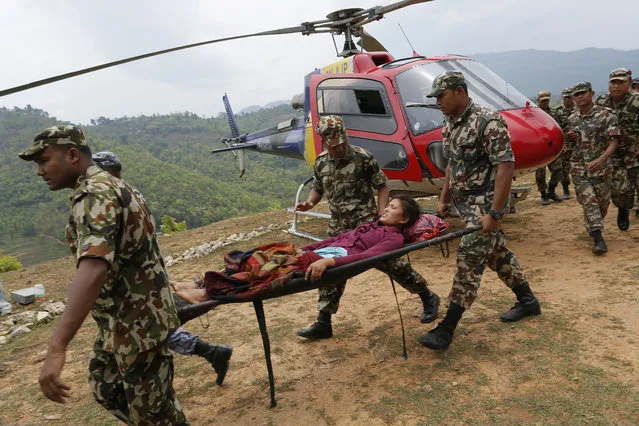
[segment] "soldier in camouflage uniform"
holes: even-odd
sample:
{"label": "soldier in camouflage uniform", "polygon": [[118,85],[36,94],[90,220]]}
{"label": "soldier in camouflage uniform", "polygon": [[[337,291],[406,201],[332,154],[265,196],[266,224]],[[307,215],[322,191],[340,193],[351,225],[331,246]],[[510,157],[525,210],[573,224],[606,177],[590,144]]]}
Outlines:
{"label": "soldier in camouflage uniform", "polygon": [[565,88],[562,92],[562,103],[551,110],[551,115],[557,122],[561,128],[564,134],[564,147],[557,161],[561,161],[562,171],[562,176],[561,181],[563,188],[563,199],[566,200],[570,199],[570,192],[569,188],[570,184],[570,154],[568,150],[568,142],[565,135],[568,131],[568,117],[573,113],[575,108],[572,93],[572,88]]}
{"label": "soldier in camouflage uniform", "polygon": [[639,94],[630,91],[631,79],[630,72],[624,68],[612,70],[609,76],[609,93],[603,95],[598,98],[596,104],[611,109],[617,117],[621,137],[616,150],[612,156],[612,202],[618,209],[617,224],[620,230],[625,231],[629,229],[630,224],[629,215],[634,203],[635,194],[639,186]]}
{"label": "soldier in camouflage uniform", "polygon": [[617,119],[611,110],[593,104],[592,99],[594,94],[590,82],[581,82],[573,87],[573,97],[578,109],[569,117],[567,137],[569,141],[572,180],[574,184],[578,202],[582,205],[584,212],[584,220],[586,229],[594,240],[593,253],[600,255],[608,251],[602,233],[604,227],[603,220],[607,213],[610,202],[611,180],[612,169],[610,158],[616,148],[620,134]]}
{"label": "soldier in camouflage uniform", "polygon": [[[314,169],[314,183],[307,200],[297,205],[296,210],[305,211],[313,207],[324,197],[328,200],[331,216],[328,227],[328,235],[333,236],[353,229],[362,222],[377,220],[388,203],[389,193],[386,183],[387,179],[370,153],[362,148],[350,145],[343,120],[340,116],[328,115],[320,119],[316,130],[322,139],[325,149],[315,160]],[[426,280],[405,261],[397,258],[387,267],[378,267],[410,292],[418,294],[422,301],[424,310],[419,320],[424,323],[436,320],[440,298],[428,289]],[[337,312],[346,282],[346,279],[327,287],[320,288],[318,305],[319,313],[317,321],[309,327],[298,331],[299,336],[312,339],[327,338],[332,337],[331,315]],[[378,200],[375,204],[374,190],[378,190]]]}
{"label": "soldier in camouflage uniform", "polygon": [[639,93],[639,78],[635,78],[632,80],[632,84],[631,88],[633,92],[638,93]]}
{"label": "soldier in camouflage uniform", "polygon": [[124,181],[115,178],[93,164],[83,131],[73,125],[59,125],[47,129],[35,136],[32,146],[20,154],[21,159],[36,162],[38,176],[43,178],[51,190],[72,188],[70,216],[66,231],[70,248],[77,261],[77,271],[70,287],[67,305],[59,323],[50,340],[48,352],[41,370],[39,382],[44,395],[55,402],[64,403],[70,396],[70,387],[59,378],[64,366],[67,347],[90,310],[97,324],[98,332],[89,366],[89,381],[97,401],[124,423],[135,425],[188,425],[173,390],[173,360],[167,344],[168,331],[180,325],[169,288],[167,271],[161,255],[155,233],[155,222],[143,197]]}
{"label": "soldier in camouflage uniform", "polygon": [[[547,166],[551,173],[550,182],[546,185],[546,166],[543,166],[537,169],[535,173],[536,182],[541,196],[541,205],[549,205],[552,201],[561,202],[563,199],[556,195],[555,190],[558,184],[563,177],[563,169],[561,160],[558,158],[547,165]],[[538,92],[537,101],[538,105],[543,111],[552,116],[552,112],[549,105],[551,97],[551,93],[546,90]]]}
{"label": "soldier in camouflage uniform", "polygon": [[511,148],[511,140],[506,124],[501,115],[475,104],[468,95],[467,87],[463,74],[457,71],[449,71],[438,76],[433,82],[432,89],[427,96],[437,98],[437,103],[445,117],[442,133],[444,155],[448,160],[446,174],[438,208],[440,215],[445,215],[449,209],[451,199],[467,226],[482,225],[482,230],[463,237],[457,252],[457,268],[449,298],[449,307],[444,319],[438,326],[419,338],[420,343],[434,350],[446,349],[452,341],[455,329],[464,311],[469,308],[475,300],[482,276],[486,266],[495,271],[499,277],[518,297],[515,306],[500,316],[501,320],[507,322],[518,321],[524,317],[541,313],[539,302],[530,289],[526,277],[515,256],[506,246],[506,242],[500,223],[507,206],[514,169],[514,155]]}

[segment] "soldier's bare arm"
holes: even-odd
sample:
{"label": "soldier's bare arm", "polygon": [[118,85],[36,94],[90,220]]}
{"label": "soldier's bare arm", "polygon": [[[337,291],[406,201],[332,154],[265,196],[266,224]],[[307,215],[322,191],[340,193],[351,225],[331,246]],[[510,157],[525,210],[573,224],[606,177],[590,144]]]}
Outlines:
{"label": "soldier's bare arm", "polygon": [[[510,195],[514,166],[514,162],[505,162],[498,164],[497,173],[495,179],[495,191],[493,201],[491,208],[497,211],[502,211]],[[499,221],[489,214],[485,214],[480,220],[482,225],[482,232],[496,232],[499,228]]]}
{"label": "soldier's bare arm", "polygon": [[389,199],[389,190],[387,185],[385,184],[384,184],[378,188],[378,213],[381,217],[388,203]]}
{"label": "soldier's bare arm", "polygon": [[443,185],[442,190],[437,208],[437,212],[440,217],[446,217],[448,213],[450,206],[450,188],[451,168],[447,167]]}
{"label": "soldier's bare arm", "polygon": [[83,258],[80,262],[69,291],[67,304],[60,321],[50,340],[48,352],[41,370],[39,381],[42,392],[48,399],[60,403],[65,403],[70,394],[70,387],[61,381],[60,377],[65,361],[65,353],[68,346],[99,296],[101,287],[105,281],[108,265],[103,259]]}

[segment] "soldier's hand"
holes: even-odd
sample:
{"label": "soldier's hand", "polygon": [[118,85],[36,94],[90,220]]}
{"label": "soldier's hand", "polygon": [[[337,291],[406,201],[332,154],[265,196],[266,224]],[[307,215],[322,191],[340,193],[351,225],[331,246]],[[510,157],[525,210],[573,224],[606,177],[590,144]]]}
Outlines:
{"label": "soldier's hand", "polygon": [[65,384],[60,378],[61,373],[65,363],[66,358],[66,354],[64,351],[60,352],[53,352],[49,351],[42,366],[39,378],[39,383],[42,391],[45,397],[55,402],[64,404],[71,395],[70,393],[71,387]]}
{"label": "soldier's hand", "polygon": [[488,214],[484,214],[480,219],[480,223],[482,227],[481,232],[482,233],[497,232],[499,229],[500,223],[492,216]]}
{"label": "soldier's hand", "polygon": [[296,211],[306,211],[312,208],[314,205],[313,203],[306,201],[304,202],[298,203],[295,208]]}
{"label": "soldier's hand", "polygon": [[578,134],[576,131],[572,130],[571,130],[565,135],[572,141],[574,141],[578,139]]}
{"label": "soldier's hand", "polygon": [[450,203],[447,203],[440,201],[437,206],[437,215],[442,218],[445,218],[448,214],[450,210]]}
{"label": "soldier's hand", "polygon": [[600,159],[602,158],[597,158],[588,164],[588,171],[591,172],[595,172],[601,170],[603,164],[603,160]]}

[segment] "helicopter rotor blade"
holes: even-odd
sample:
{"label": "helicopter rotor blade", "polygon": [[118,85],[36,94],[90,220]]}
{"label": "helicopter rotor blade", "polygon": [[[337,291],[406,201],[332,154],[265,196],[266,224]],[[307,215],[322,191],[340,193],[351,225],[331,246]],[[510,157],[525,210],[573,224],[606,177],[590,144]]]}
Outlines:
{"label": "helicopter rotor blade", "polygon": [[360,17],[364,15],[368,15],[365,19],[353,24],[352,27],[355,28],[359,28],[368,23],[379,20],[383,18],[385,14],[416,4],[434,1],[432,0],[404,0],[386,6],[370,8],[371,9],[364,10],[353,16],[353,18]]}
{"label": "helicopter rotor blade", "polygon": [[361,37],[357,44],[367,52],[379,51],[383,51],[387,52],[388,50],[374,37],[365,31],[363,29],[360,37]]}
{"label": "helicopter rotor blade", "polygon": [[0,91],[0,97],[37,87],[70,78],[135,61],[172,52],[201,46],[220,42],[253,37],[272,35],[280,35],[294,33],[301,33],[305,35],[316,32],[329,32],[327,31],[316,31],[314,27],[313,23],[305,23],[299,26],[261,32],[228,37],[185,45],[157,51],[122,59],[115,61],[67,73],[32,82]]}
{"label": "helicopter rotor blade", "polygon": [[[333,19],[329,14],[329,19],[325,19],[311,22],[305,22],[296,27],[291,27],[229,37],[189,44],[139,55],[110,62],[47,78],[0,91],[0,97],[89,73],[143,59],[190,48],[227,41],[252,37],[298,33],[305,35],[320,33],[328,33],[339,34],[346,29],[356,30],[355,34],[362,37],[361,46],[366,50],[387,51],[380,43],[360,28],[370,22],[382,19],[385,14],[415,4],[429,2],[434,0],[404,0],[385,6],[379,6],[367,9],[357,10],[343,19]],[[367,44],[369,48],[363,47]],[[361,31],[361,35],[356,32]]]}

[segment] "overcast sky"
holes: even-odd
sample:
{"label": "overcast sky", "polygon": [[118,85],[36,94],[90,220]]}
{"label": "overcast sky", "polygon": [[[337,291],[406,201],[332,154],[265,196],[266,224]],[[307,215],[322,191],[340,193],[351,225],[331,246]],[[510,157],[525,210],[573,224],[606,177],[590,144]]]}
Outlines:
{"label": "overcast sky", "polygon": [[[0,7],[2,22],[0,29],[0,87],[5,88],[125,57],[195,42],[298,25],[303,22],[323,19],[330,12],[346,7],[369,7],[388,4],[394,0],[333,0],[317,1],[295,0],[201,0],[1,0]],[[286,99],[303,91],[303,76],[315,68],[336,61],[335,48],[329,34],[306,36],[292,34],[226,42],[143,60],[0,98],[0,106],[31,106],[43,109],[60,119],[87,124],[91,118],[189,111],[206,116],[216,115],[224,109],[220,98],[227,92],[236,111],[251,105]],[[524,49],[575,50],[587,47],[614,48],[628,50],[637,49],[637,0],[621,0],[605,3],[588,0],[437,0],[396,11],[365,27],[397,58],[410,56],[411,51],[398,26],[400,22],[417,52],[425,56],[449,53],[470,54]],[[344,40],[337,38],[339,48]]]}

